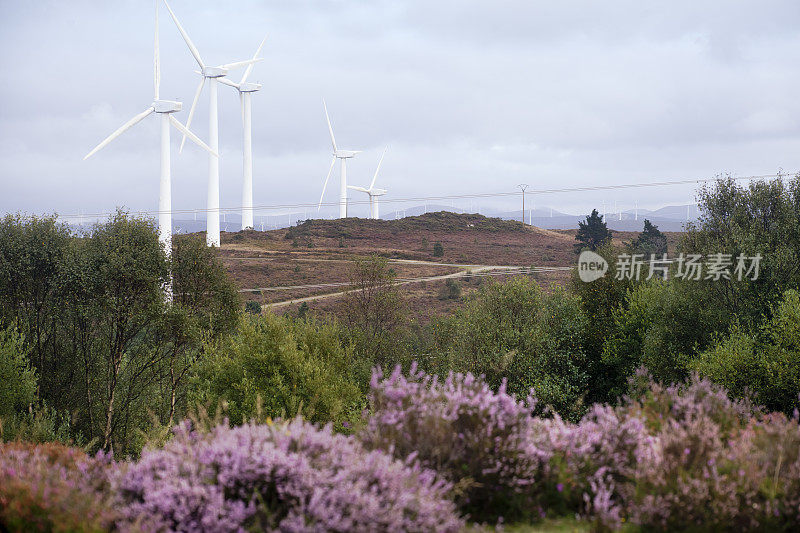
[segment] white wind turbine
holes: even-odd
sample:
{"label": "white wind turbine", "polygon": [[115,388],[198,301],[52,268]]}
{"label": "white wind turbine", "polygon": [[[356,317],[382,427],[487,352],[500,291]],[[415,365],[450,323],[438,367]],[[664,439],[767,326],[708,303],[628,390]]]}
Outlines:
{"label": "white wind turbine", "polygon": [[159,239],[165,248],[167,255],[171,255],[172,224],[171,201],[170,142],[170,124],[216,158],[217,153],[204,143],[176,119],[172,114],[181,110],[182,104],[176,101],[161,100],[159,96],[160,78],[160,58],[158,32],[158,4],[156,4],[154,55],[154,99],[150,106],[127,122],[99,144],[83,158],[86,160],[125,132],[151,114],[156,113],[160,115],[161,125],[160,187],[159,196]]}
{"label": "white wind turbine", "polygon": [[329,179],[334,166],[337,159],[341,159],[341,171],[340,194],[339,204],[340,210],[339,218],[345,218],[348,216],[347,209],[347,192],[346,169],[346,159],[352,158],[362,151],[342,150],[337,148],[332,128],[325,101],[323,100],[324,107],[328,126],[331,138],[333,150],[333,158],[323,188],[319,204],[318,211],[321,205],[327,185]]}
{"label": "white wind turbine", "polygon": [[[214,67],[205,65],[198,51],[176,17],[166,0],[163,1],[189,49],[199,66],[202,78],[194,97],[187,121],[187,129],[190,125],[198,99],[207,79],[209,80],[209,144],[214,153],[218,152],[218,114],[217,81],[227,75],[229,70],[252,64],[261,59],[254,59],[225,64]],[[220,247],[219,200],[219,155],[209,157],[209,171],[207,209],[207,245]],[[185,141],[185,135],[181,145],[181,152]]]}
{"label": "white wind turbine", "polygon": [[377,189],[374,187],[383,159],[388,148],[386,147],[380,159],[371,183],[369,188],[354,186],[347,186],[350,189],[363,192],[369,195],[369,204],[370,208],[369,213],[369,218],[374,219],[379,219],[379,208],[378,197],[387,193],[386,189]]}
{"label": "white wind turbine", "polygon": [[[243,178],[242,201],[242,229],[253,229],[254,225],[253,218],[253,200],[252,147],[251,94],[261,89],[263,85],[256,83],[248,83],[247,80],[254,66],[251,62],[247,67],[243,76],[239,83],[235,83],[225,78],[219,78],[219,82],[235,88],[239,92],[243,126]],[[253,60],[257,59],[266,40],[266,35],[254,55]]]}

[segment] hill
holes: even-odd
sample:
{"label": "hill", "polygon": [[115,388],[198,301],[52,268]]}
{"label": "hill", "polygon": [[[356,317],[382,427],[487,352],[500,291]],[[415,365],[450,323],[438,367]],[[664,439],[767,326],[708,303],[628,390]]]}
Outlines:
{"label": "hill", "polygon": [[[514,221],[474,214],[460,214],[441,211],[395,220],[377,220],[353,218],[329,220],[306,220],[292,227],[262,232],[250,230],[233,233],[223,232],[220,254],[224,264],[247,300],[253,300],[278,312],[294,313],[304,300],[312,310],[337,313],[341,294],[348,282],[348,267],[352,258],[376,254],[388,259],[413,312],[420,321],[455,310],[461,299],[442,298],[443,288],[451,277],[459,286],[464,297],[488,279],[498,279],[535,266],[539,271],[534,274],[545,287],[564,284],[569,278],[569,270],[575,263],[574,230],[546,230]],[[634,237],[635,233],[614,232],[620,244]],[[442,255],[434,256],[434,246],[440,242]],[[679,234],[669,234],[671,249]]]}

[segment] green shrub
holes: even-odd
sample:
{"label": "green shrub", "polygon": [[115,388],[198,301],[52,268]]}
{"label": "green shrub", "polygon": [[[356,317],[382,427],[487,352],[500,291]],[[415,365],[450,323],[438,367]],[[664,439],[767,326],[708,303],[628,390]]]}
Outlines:
{"label": "green shrub", "polygon": [[521,398],[525,398],[532,387],[541,405],[550,405],[566,417],[577,417],[583,412],[583,399],[587,385],[583,340],[586,324],[577,298],[560,289],[548,294],[543,291],[536,282],[526,277],[516,277],[508,281],[483,285],[453,317],[436,323],[434,329],[436,348],[441,355],[434,371],[445,374],[450,370],[486,376],[488,384],[496,389],[504,378],[508,380],[507,390]]}
{"label": "green shrub", "polygon": [[611,371],[615,381],[610,384],[609,389],[612,399],[625,392],[627,378],[631,376],[639,366],[645,365],[657,381],[668,383],[683,381],[689,374],[689,364],[698,348],[702,349],[711,343],[715,332],[725,328],[727,321],[719,308],[708,301],[708,292],[694,293],[692,282],[663,282],[654,281],[642,284],[628,293],[627,305],[619,308],[613,313],[614,329],[603,347],[603,361]]}
{"label": "green shrub", "polygon": [[0,418],[5,418],[27,410],[35,401],[36,397],[37,378],[35,370],[31,368],[28,358],[22,335],[13,328],[0,331]]}
{"label": "green shrub", "polygon": [[447,279],[445,285],[440,289],[439,294],[439,300],[458,300],[461,296],[461,286],[456,280],[452,279]]}
{"label": "green shrub", "polygon": [[433,256],[436,257],[442,257],[444,254],[444,250],[443,246],[441,242],[437,242],[434,244],[433,251]]}
{"label": "green shrub", "polygon": [[189,401],[206,406],[211,410],[222,409],[233,424],[241,424],[249,420],[267,417],[293,416],[299,413],[314,422],[323,423],[331,422],[342,423],[352,419],[360,408],[362,398],[354,376],[359,366],[353,364],[352,350],[342,345],[338,338],[338,328],[313,321],[296,321],[268,313],[243,319],[236,333],[228,339],[205,348],[209,354],[196,365]]}
{"label": "green shrub", "polygon": [[261,313],[261,305],[257,302],[253,300],[248,300],[245,306],[245,311],[250,314],[256,315]]}
{"label": "green shrub", "polygon": [[771,410],[777,410],[789,414],[800,405],[798,398],[800,391],[800,293],[791,289],[785,293],[783,299],[773,308],[772,318],[766,320],[754,334],[748,334],[740,324],[735,324],[728,335],[722,338],[711,348],[701,353],[691,366],[697,371],[723,386],[731,393],[737,396],[753,394],[758,402]]}

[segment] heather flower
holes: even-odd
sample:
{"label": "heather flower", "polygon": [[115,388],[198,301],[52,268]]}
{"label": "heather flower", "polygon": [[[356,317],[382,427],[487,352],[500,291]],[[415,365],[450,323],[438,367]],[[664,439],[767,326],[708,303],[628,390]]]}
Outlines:
{"label": "heather flower", "polygon": [[434,469],[456,485],[454,495],[461,509],[475,520],[496,520],[500,515],[510,520],[531,512],[547,473],[551,456],[547,423],[532,418],[534,401],[519,402],[515,397],[506,393],[504,384],[494,393],[484,381],[470,374],[451,374],[443,381],[422,372],[413,365],[406,377],[398,366],[385,380],[381,370],[376,370],[372,377],[370,399],[372,415],[360,437],[369,447],[387,450],[402,459],[412,458],[426,467]]}
{"label": "heather flower", "polygon": [[463,525],[446,495],[450,487],[432,471],[398,461],[380,451],[366,451],[354,438],[332,433],[329,427],[320,429],[299,419],[288,422],[275,422],[270,425],[249,424],[233,428],[221,425],[206,433],[195,432],[188,422],[176,428],[175,437],[161,449],[144,450],[140,460],[123,471],[116,484],[122,509],[128,523],[140,522],[147,530],[186,531],[242,531],[249,529],[272,531],[458,531]]}

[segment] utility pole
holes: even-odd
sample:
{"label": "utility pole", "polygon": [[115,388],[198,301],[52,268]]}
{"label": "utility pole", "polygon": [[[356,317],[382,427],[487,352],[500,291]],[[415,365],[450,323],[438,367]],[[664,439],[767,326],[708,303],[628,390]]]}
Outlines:
{"label": "utility pole", "polygon": [[530,186],[527,184],[520,184],[516,187],[520,188],[522,195],[522,202],[521,221],[524,226],[525,200],[525,193],[526,189]]}

